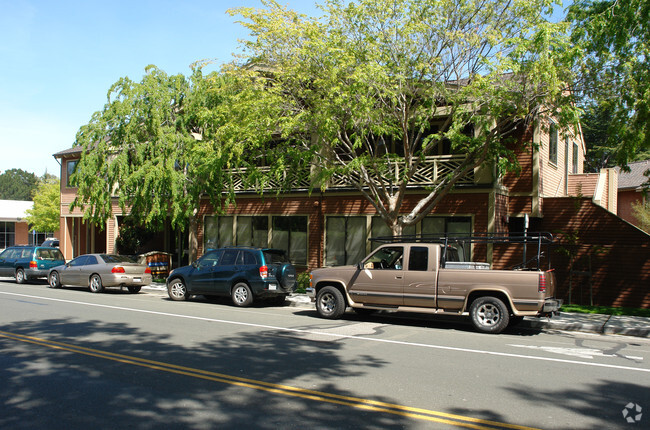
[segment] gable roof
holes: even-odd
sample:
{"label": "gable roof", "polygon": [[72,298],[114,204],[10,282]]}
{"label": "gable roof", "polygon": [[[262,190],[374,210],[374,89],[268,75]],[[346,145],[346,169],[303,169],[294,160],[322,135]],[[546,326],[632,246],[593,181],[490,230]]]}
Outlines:
{"label": "gable roof", "polygon": [[628,164],[631,172],[622,172],[619,166],[615,169],[619,172],[618,184],[618,189],[635,189],[639,188],[648,181],[649,177],[644,174],[646,171],[650,170],[650,160],[645,160],[643,161],[633,162]]}
{"label": "gable roof", "polygon": [[26,211],[33,208],[33,201],[2,200],[0,201],[0,221],[12,222],[16,222],[23,221],[27,215]]}

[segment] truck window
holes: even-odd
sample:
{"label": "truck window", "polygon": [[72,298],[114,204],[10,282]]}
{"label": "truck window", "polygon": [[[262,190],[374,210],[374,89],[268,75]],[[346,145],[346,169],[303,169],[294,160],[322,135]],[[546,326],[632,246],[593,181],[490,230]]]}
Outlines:
{"label": "truck window", "polygon": [[402,270],[403,247],[385,247],[379,249],[367,259],[364,261],[364,268],[369,269],[383,269]]}
{"label": "truck window", "polygon": [[424,247],[411,247],[409,255],[409,265],[408,269],[412,271],[428,271],[428,248]]}

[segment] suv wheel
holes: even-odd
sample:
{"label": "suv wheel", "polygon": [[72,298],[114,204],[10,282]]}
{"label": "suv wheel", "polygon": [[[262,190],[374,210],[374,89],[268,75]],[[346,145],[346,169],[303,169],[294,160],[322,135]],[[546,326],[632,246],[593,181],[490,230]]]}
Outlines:
{"label": "suv wheel", "polygon": [[232,290],[232,300],[235,305],[241,307],[246,307],[251,305],[253,301],[253,296],[252,292],[250,288],[246,283],[240,282],[235,285]]}
{"label": "suv wheel", "polygon": [[469,313],[473,324],[477,330],[486,333],[492,333],[496,334],[501,332],[508,326],[509,320],[509,311],[505,304],[499,299],[495,297],[486,296],[478,298],[472,302]]}
{"label": "suv wheel", "polygon": [[21,268],[20,268],[16,270],[15,275],[16,283],[19,284],[24,284],[26,281],[26,276],[24,270]]}
{"label": "suv wheel", "polygon": [[171,299],[175,301],[184,301],[189,299],[189,294],[187,293],[187,289],[182,279],[177,279],[172,280],[168,287],[168,294]]}
{"label": "suv wheel", "polygon": [[341,292],[335,287],[328,286],[321,289],[318,293],[316,299],[316,307],[319,314],[322,317],[330,319],[337,319],[344,314],[346,307],[345,301]]}

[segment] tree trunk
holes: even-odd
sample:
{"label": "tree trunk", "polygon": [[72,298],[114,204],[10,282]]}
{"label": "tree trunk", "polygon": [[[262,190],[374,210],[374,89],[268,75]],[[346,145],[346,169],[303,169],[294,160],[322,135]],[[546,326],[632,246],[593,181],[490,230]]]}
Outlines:
{"label": "tree trunk", "polygon": [[196,215],[191,215],[189,219],[188,249],[189,256],[188,254],[190,264],[197,259],[198,251],[198,220]]}

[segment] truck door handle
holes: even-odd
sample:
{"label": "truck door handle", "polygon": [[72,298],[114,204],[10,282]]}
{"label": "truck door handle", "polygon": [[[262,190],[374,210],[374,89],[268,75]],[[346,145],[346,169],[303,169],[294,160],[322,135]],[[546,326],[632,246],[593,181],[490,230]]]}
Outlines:
{"label": "truck door handle", "polygon": [[404,278],[400,275],[398,275],[394,277],[396,278],[394,279],[400,279]]}

